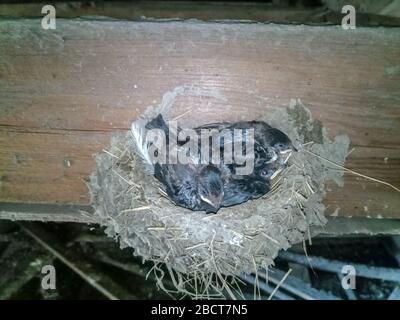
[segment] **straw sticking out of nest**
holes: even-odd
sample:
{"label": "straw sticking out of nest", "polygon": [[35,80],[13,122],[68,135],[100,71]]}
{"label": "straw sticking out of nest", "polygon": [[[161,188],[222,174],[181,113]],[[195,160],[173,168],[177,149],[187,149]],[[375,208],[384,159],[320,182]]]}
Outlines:
{"label": "straw sticking out of nest", "polygon": [[[286,133],[296,145],[297,150],[288,159],[288,168],[275,177],[272,190],[263,197],[240,205],[222,209],[214,216],[174,206],[160,191],[159,184],[153,176],[144,173],[139,157],[135,153],[131,134],[114,138],[109,149],[96,156],[97,167],[91,178],[92,203],[106,230],[107,234],[119,240],[122,247],[133,247],[136,254],[155,263],[152,271],[158,280],[158,285],[166,291],[171,291],[163,286],[163,278],[168,271],[175,286],[173,292],[196,298],[242,298],[237,276],[243,272],[252,273],[271,265],[279,250],[284,249],[307,238],[310,226],[323,226],[326,222],[324,215],[325,207],[321,202],[325,194],[324,185],[327,180],[333,180],[340,184],[343,172],[329,170],[324,162],[310,153],[316,154],[340,165],[344,163],[349,143],[347,136],[337,136],[333,142],[328,139],[321,125],[311,119],[309,111],[296,100],[287,108],[266,108],[267,117],[261,119]],[[187,87],[180,87],[166,94],[159,108],[148,112],[170,112],[175,99],[180,96],[212,96],[213,99],[224,99],[219,95]]]}

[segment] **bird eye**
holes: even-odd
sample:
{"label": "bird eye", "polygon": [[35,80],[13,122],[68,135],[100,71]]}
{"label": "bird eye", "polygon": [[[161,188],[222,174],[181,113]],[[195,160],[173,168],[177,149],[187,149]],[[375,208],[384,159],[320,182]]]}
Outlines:
{"label": "bird eye", "polygon": [[270,175],[271,174],[271,170],[267,169],[265,169],[261,171],[261,176],[265,177],[266,176]]}

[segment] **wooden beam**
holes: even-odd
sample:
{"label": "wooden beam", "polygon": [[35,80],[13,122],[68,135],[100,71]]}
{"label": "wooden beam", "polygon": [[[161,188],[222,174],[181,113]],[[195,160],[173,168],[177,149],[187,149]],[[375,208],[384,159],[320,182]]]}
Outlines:
{"label": "wooden beam", "polygon": [[[57,30],[42,30],[39,19],[2,19],[0,26],[0,201],[34,203],[88,205],[89,199],[85,180],[94,168],[93,154],[107,147],[112,135],[125,132],[132,122],[147,106],[159,103],[166,92],[184,84],[218,93],[223,99],[184,97],[177,99],[177,111],[193,110],[186,118],[202,122],[258,118],[265,110],[265,104],[286,108],[291,98],[299,98],[328,129],[331,136],[341,133],[349,134],[354,149],[346,164],[351,169],[400,186],[400,28],[362,28],[346,31],[338,27],[289,26],[239,23],[151,22],[57,19]],[[344,189],[331,186],[326,202],[329,212],[344,216],[400,218],[400,196],[393,189],[346,174]]]}
{"label": "wooden beam", "polygon": [[[356,20],[358,26],[400,26],[400,19],[390,7],[386,10],[379,12],[378,8],[366,12],[365,7],[358,11],[359,5],[356,0],[346,0],[344,4],[333,6],[329,3],[316,6],[310,6],[298,4],[294,6],[289,5],[288,1],[278,2],[263,2],[183,1],[152,1],[124,2],[116,1],[90,2],[82,1],[52,3],[56,10],[57,17],[61,18],[92,17],[96,16],[135,21],[173,21],[194,19],[204,21],[224,21],[228,20],[279,23],[288,24],[333,24],[340,25],[344,15],[340,12],[343,5],[353,4],[356,8]],[[35,1],[35,3],[25,3],[21,4],[15,3],[0,4],[0,17],[13,18],[33,18],[43,17],[41,10],[49,2]],[[382,4],[377,6],[383,8]]]}
{"label": "wooden beam", "polygon": [[18,221],[29,221],[52,222],[72,222],[92,224],[99,224],[101,221],[92,215],[93,210],[90,206],[64,205],[42,204],[38,204],[30,203],[32,204],[16,203],[0,203],[0,220],[2,219]]}

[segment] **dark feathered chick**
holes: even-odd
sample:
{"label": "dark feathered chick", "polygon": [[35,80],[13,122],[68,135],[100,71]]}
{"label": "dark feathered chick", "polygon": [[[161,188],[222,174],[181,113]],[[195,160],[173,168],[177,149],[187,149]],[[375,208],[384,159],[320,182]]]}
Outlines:
{"label": "dark feathered chick", "polygon": [[[270,190],[272,178],[286,166],[287,160],[294,148],[289,138],[282,132],[261,121],[245,121],[234,123],[214,123],[195,128],[198,133],[203,129],[214,129],[219,133],[223,130],[228,130],[233,133],[233,129],[254,129],[254,169],[249,175],[236,175],[237,163],[225,164],[223,158],[224,148],[233,146],[233,134],[231,140],[227,139],[220,140],[221,163],[217,164],[154,164],[154,175],[163,185],[166,193],[175,204],[196,211],[217,212],[219,208],[235,205],[262,196]],[[168,127],[162,116],[158,116],[146,124],[146,129],[161,129],[166,135],[168,145],[170,137]],[[187,141],[182,141],[178,146],[184,145]],[[196,156],[200,159],[200,153]],[[201,149],[199,145],[199,153]]]}
{"label": "dark feathered chick", "polygon": [[[258,198],[270,191],[272,178],[274,177],[286,167],[287,160],[292,151],[296,151],[291,141],[286,134],[279,130],[270,126],[264,122],[260,121],[244,121],[233,123],[217,123],[209,124],[196,128],[197,132],[203,129],[217,129],[219,133],[223,130],[230,130],[232,133],[234,129],[254,129],[254,165],[252,173],[245,175],[237,175],[236,172],[238,165],[234,163],[230,164],[224,164],[223,159],[223,150],[227,147],[232,147],[231,142],[224,139],[221,143],[220,147],[221,161],[219,168],[224,174],[224,197],[221,206],[225,207],[234,205]],[[242,152],[245,152],[244,146]]]}
{"label": "dark feathered chick", "polygon": [[224,180],[224,198],[221,206],[226,207],[238,204],[261,197],[270,191],[272,178],[274,176],[281,170],[283,169],[283,165],[276,161],[272,163],[267,163],[254,168],[254,172],[250,175],[244,176],[239,176],[232,174],[228,178]]}
{"label": "dark feathered chick", "polygon": [[[221,159],[223,163],[224,148],[228,147],[232,148],[234,130],[238,129],[243,131],[243,139],[247,138],[243,130],[254,129],[254,168],[252,176],[257,175],[260,177],[266,177],[266,171],[277,170],[281,169],[277,166],[266,166],[264,165],[276,162],[284,166],[290,153],[296,150],[288,136],[280,130],[273,128],[263,121],[239,121],[241,122],[231,123],[226,122],[222,123],[216,123],[204,125],[194,129],[199,132],[203,129],[217,129],[218,132],[227,131],[232,133],[232,140],[221,139],[220,149]],[[235,174],[235,169],[239,166],[235,163],[226,166],[230,169],[231,174]],[[242,153],[245,153],[245,147],[243,146]],[[265,166],[267,170],[262,170]]]}
{"label": "dark feathered chick", "polygon": [[[221,172],[216,166],[200,164],[160,164],[156,163],[154,166],[154,176],[163,184],[165,191],[171,200],[177,205],[196,211],[205,211],[208,213],[213,213],[217,212],[221,205],[224,196],[223,183]],[[163,130],[166,136],[166,143],[169,144],[170,137],[168,127],[161,115],[158,116],[146,124],[146,129],[159,129]]]}
{"label": "dark feathered chick", "polygon": [[205,211],[208,213],[213,213],[217,212],[221,205],[224,195],[223,185],[219,170],[212,166],[196,166],[185,164],[155,164],[155,176],[163,185],[165,191],[170,199],[177,205],[196,211]]}

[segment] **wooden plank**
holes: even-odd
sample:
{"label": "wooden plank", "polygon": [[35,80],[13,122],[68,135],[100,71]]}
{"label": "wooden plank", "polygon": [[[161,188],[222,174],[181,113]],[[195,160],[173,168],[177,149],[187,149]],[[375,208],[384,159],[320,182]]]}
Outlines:
{"label": "wooden plank", "polygon": [[[186,118],[202,122],[258,118],[267,104],[285,108],[292,98],[299,98],[328,129],[331,136],[347,132],[355,149],[348,159],[347,166],[354,170],[400,186],[400,28],[367,28],[345,31],[338,27],[287,26],[235,23],[92,21],[57,19],[57,30],[42,30],[39,19],[13,20],[0,20],[0,201],[88,205],[89,199],[84,181],[94,167],[93,154],[106,148],[112,135],[126,131],[131,123],[147,106],[159,103],[166,92],[184,84],[218,93],[226,100],[197,97],[180,97],[175,108],[180,112],[193,110]],[[400,217],[400,196],[394,190],[347,174],[344,189],[331,187],[326,203],[331,211],[343,216]]]}
{"label": "wooden plank", "polygon": [[101,224],[98,218],[92,215],[93,209],[89,206],[65,205],[44,204],[0,203],[0,220],[29,221],[52,222],[73,222],[91,224]]}
{"label": "wooden plank", "polygon": [[[0,203],[0,220],[29,221],[52,222],[71,222],[91,224],[100,224],[98,218],[92,215],[93,209],[89,206],[65,205],[41,204],[5,203]],[[364,217],[328,217],[328,223],[322,227],[314,227],[310,230],[312,236],[325,237],[339,237],[357,235],[358,237],[362,235],[370,236],[373,235],[396,235],[400,234],[400,219],[367,219]]]}
{"label": "wooden plank", "polygon": [[[195,19],[203,21],[216,21],[233,20],[280,23],[325,24],[336,24],[340,25],[344,15],[340,12],[343,5],[354,4],[356,9],[356,20],[358,26],[400,26],[400,18],[396,15],[394,10],[388,10],[377,13],[379,8],[374,8],[367,13],[365,5],[361,11],[356,0],[347,0],[344,4],[334,6],[330,3],[317,5],[303,3],[299,3],[295,6],[289,4],[289,1],[277,2],[237,2],[209,1],[150,1],[128,2],[113,1],[101,2],[84,2],[74,1],[73,3],[59,2],[52,3],[56,10],[57,17],[68,18],[91,16],[98,16],[135,21],[172,20],[182,20]],[[26,18],[30,17],[42,17],[41,8],[49,3],[35,0],[35,3],[25,3],[21,4],[15,3],[0,4],[0,17]]]}
{"label": "wooden plank", "polygon": [[[327,12],[326,6],[307,8],[302,6],[292,7],[277,4],[256,2],[250,3],[243,2],[199,1],[153,1],[125,2],[117,1],[97,3],[95,2],[90,3],[77,1],[72,4],[67,2],[57,2],[53,4],[56,10],[58,17],[73,18],[84,16],[99,16],[117,18],[115,19],[140,20],[162,19],[175,20],[196,19],[205,21],[216,20],[241,20],[281,22],[322,22],[321,15]],[[11,4],[0,4],[0,16],[7,17],[42,17],[41,8],[48,3],[37,1],[37,3]]]}

